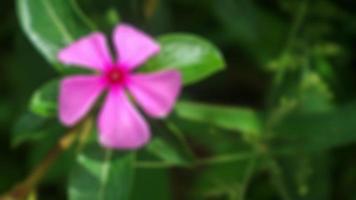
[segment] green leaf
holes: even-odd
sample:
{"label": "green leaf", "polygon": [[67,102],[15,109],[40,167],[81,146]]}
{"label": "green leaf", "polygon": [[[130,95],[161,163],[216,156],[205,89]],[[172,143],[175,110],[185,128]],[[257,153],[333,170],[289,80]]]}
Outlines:
{"label": "green leaf", "polygon": [[278,159],[281,172],[281,177],[282,175],[285,182],[285,186],[292,199],[307,200],[324,199],[328,199],[331,190],[330,185],[331,181],[330,170],[331,165],[329,156],[327,152],[320,153],[312,154],[299,153]]}
{"label": "green leaf", "polygon": [[57,112],[57,104],[59,81],[57,80],[52,80],[41,87],[37,90],[36,90],[31,99],[30,103],[30,107],[31,111],[41,116],[47,117],[51,116],[55,116]]}
{"label": "green leaf", "polygon": [[188,139],[188,141],[204,151],[204,155],[196,159],[196,163],[200,164],[223,163],[240,160],[244,160],[249,159],[256,156],[256,153],[250,144],[246,140],[247,138],[240,134],[236,134],[235,131],[231,131],[226,129],[219,128],[215,126],[210,123],[205,123],[179,119],[178,118],[173,120],[180,128],[181,130]]}
{"label": "green leaf", "polygon": [[[17,0],[17,12],[22,28],[27,36],[45,58],[52,64],[57,64],[57,54],[59,50],[76,39],[90,32],[90,30],[85,22],[78,13],[78,9],[75,5],[73,0]],[[63,70],[63,66],[55,65],[59,70]]]}
{"label": "green leaf", "polygon": [[[64,128],[59,132],[52,132],[48,131],[44,136],[43,134],[43,139],[34,141],[28,145],[29,147],[26,153],[28,166],[26,167],[31,169],[35,168],[47,155],[57,144],[61,137],[65,134],[66,130]],[[63,179],[61,178],[66,177],[72,168],[74,164],[76,152],[75,146],[72,147],[61,153],[56,159],[52,166],[50,167],[41,181],[42,184],[58,184],[58,180]]]}
{"label": "green leaf", "polygon": [[224,67],[224,60],[219,50],[212,44],[208,41],[197,36],[186,34],[168,34],[158,38],[158,40],[161,45],[161,49],[160,53],[149,61],[142,69],[144,71],[155,71],[165,69],[176,69],[180,70],[183,76],[184,84],[188,85],[201,80],[223,69]]}
{"label": "green leaf", "polygon": [[[151,154],[160,160],[161,161],[153,161],[156,162],[162,162],[166,165],[168,164],[172,166],[185,166],[189,164],[192,160],[192,155],[185,152],[183,147],[176,141],[169,141],[165,139],[159,137],[155,137],[147,146],[146,148],[147,152]],[[145,162],[147,161],[142,161]]]}
{"label": "green leaf", "polygon": [[[244,199],[245,193],[251,178],[256,168],[256,158],[251,158],[246,160],[214,165],[209,166],[199,173],[197,175],[197,179],[194,184],[195,190],[196,195],[211,199],[219,199],[228,196],[227,200],[228,199]],[[192,199],[198,199],[196,196]]]}
{"label": "green leaf", "polygon": [[77,156],[77,164],[71,174],[69,184],[69,199],[72,200],[128,200],[130,195],[134,176],[134,168],[135,154],[127,152],[119,152],[102,148],[96,144],[90,144]]}
{"label": "green leaf", "polygon": [[334,110],[315,113],[294,113],[290,115],[283,120],[275,127],[274,131],[276,134],[276,138],[273,147],[278,148],[295,149],[295,148],[314,151],[320,151],[356,142],[356,134],[355,136],[356,128],[355,124],[356,118],[356,103],[346,105]]}
{"label": "green leaf", "polygon": [[138,169],[135,176],[134,187],[132,196],[131,200],[141,200],[145,199],[150,200],[171,200],[173,195],[171,190],[170,171],[169,169]]}
{"label": "green leaf", "polygon": [[332,103],[331,101],[333,96],[326,82],[322,80],[322,78],[316,72],[310,71],[306,73],[305,72],[300,84],[299,89],[299,98],[301,110],[307,111],[310,112],[321,112],[323,111],[332,109]]}
{"label": "green leaf", "polygon": [[15,125],[13,130],[12,133],[11,142],[13,146],[17,146],[27,141],[36,141],[46,139],[47,137],[51,137],[55,136],[55,135],[63,132],[63,127],[60,126],[57,122],[57,120],[52,119],[48,119],[34,114],[32,113],[27,113],[23,115],[22,115]]}
{"label": "green leaf", "polygon": [[174,122],[158,122],[156,123],[151,123],[152,129],[154,136],[150,142],[143,150],[144,150],[141,155],[142,159],[139,160],[142,161],[138,164],[142,167],[149,165],[152,163],[157,167],[160,163],[162,167],[163,166],[187,166],[193,163],[194,157],[192,151],[186,142],[185,138],[181,135],[177,135],[177,132],[173,133],[172,128],[176,128],[172,123]]}
{"label": "green leaf", "polygon": [[180,118],[201,122],[205,122],[218,127],[241,132],[247,134],[260,134],[262,126],[261,120],[256,112],[250,109],[246,108],[234,107],[220,106],[190,102],[186,101],[182,101],[177,104],[176,109],[177,114]]}

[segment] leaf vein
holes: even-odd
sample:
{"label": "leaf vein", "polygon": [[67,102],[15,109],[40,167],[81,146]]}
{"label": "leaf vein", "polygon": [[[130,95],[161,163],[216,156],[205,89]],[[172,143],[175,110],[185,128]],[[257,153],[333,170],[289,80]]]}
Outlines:
{"label": "leaf vein", "polygon": [[62,34],[64,39],[66,43],[69,43],[75,39],[71,36],[71,35],[69,31],[67,30],[66,26],[62,23],[52,6],[54,6],[48,2],[51,2],[47,0],[43,0],[40,2],[42,2],[50,18],[53,20],[54,24]]}
{"label": "leaf vein", "polygon": [[101,170],[100,178],[101,176],[100,186],[98,194],[98,200],[102,200],[105,199],[105,189],[107,185],[109,173],[110,167],[110,163],[112,156],[112,152],[111,150],[107,150],[106,152],[105,150],[105,156],[104,161]]}

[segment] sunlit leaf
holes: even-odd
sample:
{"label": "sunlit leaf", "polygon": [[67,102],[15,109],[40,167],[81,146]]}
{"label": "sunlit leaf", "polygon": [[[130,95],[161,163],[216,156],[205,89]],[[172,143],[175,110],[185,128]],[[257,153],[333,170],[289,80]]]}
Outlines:
{"label": "sunlit leaf", "polygon": [[182,118],[195,121],[208,123],[212,125],[219,127],[237,131],[248,134],[257,134],[261,133],[262,123],[260,118],[257,113],[252,110],[247,108],[235,107],[221,106],[182,101],[177,104],[176,109],[177,115]]}
{"label": "sunlit leaf", "polygon": [[83,19],[78,14],[73,0],[17,0],[17,11],[20,21],[22,27],[27,36],[43,56],[59,70],[63,70],[63,67],[57,64],[57,54],[59,50],[76,39],[90,32],[91,30]]}
{"label": "sunlit leaf", "polygon": [[53,80],[47,83],[37,90],[35,92],[33,95],[30,103],[30,107],[31,111],[37,114],[45,117],[52,116],[56,115],[57,111],[57,100],[58,96],[59,84],[58,80]]}
{"label": "sunlit leaf", "polygon": [[158,38],[158,40],[161,45],[161,49],[160,53],[149,61],[146,66],[141,69],[144,71],[154,71],[166,69],[176,69],[180,70],[183,76],[184,84],[191,84],[207,77],[223,69],[224,67],[224,60],[219,50],[212,44],[208,41],[200,37],[188,34],[167,34]]}

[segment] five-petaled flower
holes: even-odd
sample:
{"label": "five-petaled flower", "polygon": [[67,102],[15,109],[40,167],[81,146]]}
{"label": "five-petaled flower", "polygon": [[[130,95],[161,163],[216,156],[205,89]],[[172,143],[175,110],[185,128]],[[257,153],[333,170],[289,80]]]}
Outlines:
{"label": "five-petaled flower", "polygon": [[151,37],[140,31],[126,24],[120,24],[114,29],[113,40],[117,56],[113,62],[104,34],[96,32],[82,38],[76,41],[60,51],[58,55],[58,59],[65,64],[88,68],[99,72],[91,75],[75,75],[67,77],[63,79],[60,86],[59,105],[59,118],[64,125],[72,126],[79,122],[89,111],[101,94],[106,90],[108,91],[104,104],[100,111],[98,121],[99,139],[101,144],[107,148],[126,149],[133,149],[140,148],[150,140],[150,127],[134,106],[128,95],[129,93],[147,115],[157,118],[162,118],[167,116],[172,109],[180,92],[182,86],[180,73],[176,70],[166,70],[153,73],[132,73],[135,69],[142,65],[145,61],[159,52],[160,46]]}

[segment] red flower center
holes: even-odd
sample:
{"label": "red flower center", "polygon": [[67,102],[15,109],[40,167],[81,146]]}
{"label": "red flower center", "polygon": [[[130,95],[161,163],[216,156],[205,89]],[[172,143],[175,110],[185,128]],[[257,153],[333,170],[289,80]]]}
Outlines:
{"label": "red flower center", "polygon": [[125,71],[124,70],[117,67],[114,67],[112,68],[106,72],[106,77],[107,81],[111,84],[123,84],[125,81],[127,76]]}

